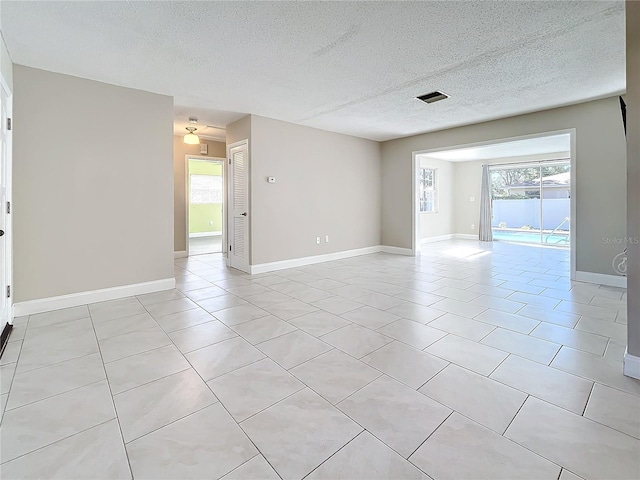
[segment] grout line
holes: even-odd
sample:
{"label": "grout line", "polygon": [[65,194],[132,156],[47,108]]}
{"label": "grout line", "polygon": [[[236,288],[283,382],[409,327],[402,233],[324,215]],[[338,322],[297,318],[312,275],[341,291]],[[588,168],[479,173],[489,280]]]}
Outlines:
{"label": "grout line", "polygon": [[78,435],[103,425],[114,420],[117,420],[117,417],[114,417],[96,424],[72,434],[57,440],[53,442],[43,446],[37,448],[31,451],[27,452],[9,460],[3,460],[0,464],[5,465],[16,460],[41,450]]}
{"label": "grout line", "polygon": [[[414,450],[406,457],[407,461],[409,461],[409,458],[419,450],[429,439],[434,433],[455,413],[459,413],[452,409],[450,410],[452,410],[450,414],[445,418],[440,423],[427,437],[424,441],[420,443],[416,449]],[[448,408],[450,407],[445,407]]]}
{"label": "grout line", "polygon": [[527,395],[515,414],[509,423],[500,435],[504,437],[504,438],[508,438],[509,437],[505,437],[505,434],[522,409],[527,401],[531,396],[532,395],[527,394]]}
{"label": "grout line", "polygon": [[95,326],[90,310],[87,305],[89,313],[93,330],[101,360],[106,382],[111,396],[111,402],[114,414],[117,422],[123,449],[125,454],[131,478],[133,478],[133,471],[131,465],[131,463],[124,439],[122,428],[120,424],[120,420],[113,396],[113,393],[104,361],[104,359],[100,345],[100,343],[97,339],[97,335],[95,331]]}
{"label": "grout line", "polygon": [[590,389],[589,394],[587,397],[587,401],[586,401],[582,411],[580,414],[580,416],[584,417],[586,411],[589,403],[592,397],[595,386],[595,382],[593,382]]}

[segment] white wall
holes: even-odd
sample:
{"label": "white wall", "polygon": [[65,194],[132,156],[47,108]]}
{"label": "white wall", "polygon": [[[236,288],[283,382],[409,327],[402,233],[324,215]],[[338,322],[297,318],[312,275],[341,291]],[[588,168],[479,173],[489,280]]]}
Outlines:
{"label": "white wall", "polygon": [[[619,253],[619,245],[603,241],[604,238],[624,238],[626,234],[626,157],[624,136],[618,97],[614,97],[571,106],[389,141],[382,143],[382,218],[383,244],[405,248],[411,248],[411,168],[413,152],[576,128],[577,167],[574,173],[577,195],[576,241],[577,270],[605,274],[615,274],[611,265],[612,258]],[[479,216],[475,212],[479,205],[469,208],[468,197],[472,194],[465,193],[466,204],[460,199],[456,200],[456,212],[467,212],[477,220]],[[456,213],[456,224],[462,225],[464,233],[471,233],[469,218],[459,218]],[[459,181],[456,174],[456,191],[467,191]],[[479,195],[480,182],[473,180]],[[480,177],[464,176],[469,179]]]}
{"label": "white wall", "polygon": [[173,277],[173,98],[15,65],[14,72],[14,291],[17,302],[164,279]]}
{"label": "white wall", "polygon": [[[253,265],[380,245],[380,212],[381,208],[380,147],[378,142],[334,133],[252,115],[251,120],[250,164],[251,172],[251,226],[252,252],[251,261]],[[276,184],[267,183],[267,176],[276,176]],[[316,236],[323,238],[320,246],[316,244]],[[329,243],[324,242],[325,235],[329,235]],[[230,137],[229,142],[240,139]],[[228,130],[232,137],[237,134]]]}
{"label": "white wall", "polygon": [[456,187],[454,183],[454,164],[448,161],[421,156],[420,159],[420,167],[436,169],[437,212],[426,212],[420,214],[420,239],[426,239],[450,234],[454,233],[454,192]]}

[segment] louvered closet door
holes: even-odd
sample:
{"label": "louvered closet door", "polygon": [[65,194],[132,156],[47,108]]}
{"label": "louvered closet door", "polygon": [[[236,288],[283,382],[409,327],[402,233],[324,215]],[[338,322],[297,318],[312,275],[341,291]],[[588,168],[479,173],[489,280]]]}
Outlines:
{"label": "louvered closet door", "polygon": [[230,216],[229,221],[229,266],[249,273],[249,203],[248,199],[249,177],[247,143],[230,148],[229,183]]}

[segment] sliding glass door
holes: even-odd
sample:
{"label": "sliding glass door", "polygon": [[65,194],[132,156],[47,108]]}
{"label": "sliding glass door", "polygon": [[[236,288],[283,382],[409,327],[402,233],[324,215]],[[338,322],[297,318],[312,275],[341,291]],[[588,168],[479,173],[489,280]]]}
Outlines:
{"label": "sliding glass door", "polygon": [[492,199],[492,227],[494,240],[561,246],[568,247],[570,231],[570,201],[571,181],[570,164],[568,160],[521,164],[498,165],[491,167]]}

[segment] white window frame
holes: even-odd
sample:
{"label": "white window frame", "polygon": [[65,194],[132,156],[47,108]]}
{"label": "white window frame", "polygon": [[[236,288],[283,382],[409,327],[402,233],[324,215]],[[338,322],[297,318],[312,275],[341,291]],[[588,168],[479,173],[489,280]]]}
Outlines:
{"label": "white window frame", "polygon": [[[438,178],[437,169],[429,167],[420,167],[419,172],[418,186],[419,188],[419,209],[420,213],[438,213],[438,195],[437,180]],[[425,170],[432,172],[432,179],[430,187],[426,187],[423,182],[424,174]],[[431,204],[431,209],[426,209],[428,202],[426,199],[428,193],[432,197]]]}

